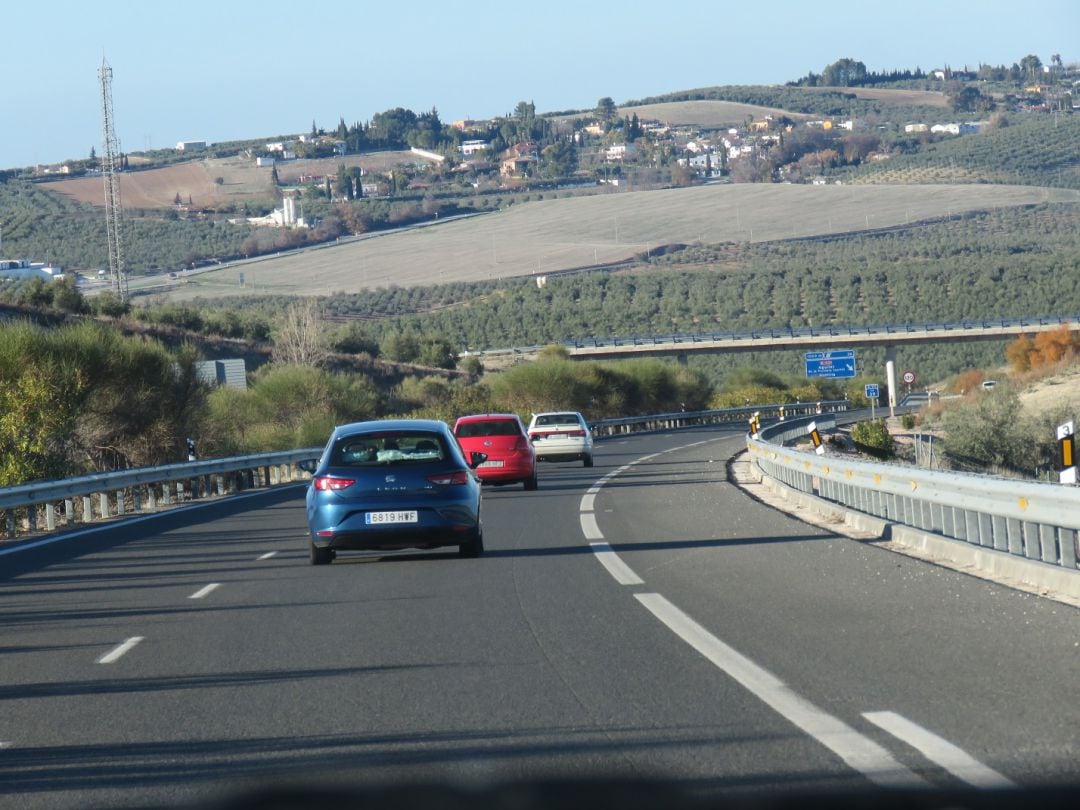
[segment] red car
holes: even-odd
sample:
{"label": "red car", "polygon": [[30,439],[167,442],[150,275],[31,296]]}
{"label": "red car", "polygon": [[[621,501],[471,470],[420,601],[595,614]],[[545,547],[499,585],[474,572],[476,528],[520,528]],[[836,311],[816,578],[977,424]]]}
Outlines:
{"label": "red car", "polygon": [[453,432],[466,456],[471,452],[485,453],[488,459],[475,469],[483,483],[499,485],[521,482],[526,490],[536,490],[538,485],[537,478],[535,452],[520,418],[514,414],[484,414],[459,417],[455,424]]}

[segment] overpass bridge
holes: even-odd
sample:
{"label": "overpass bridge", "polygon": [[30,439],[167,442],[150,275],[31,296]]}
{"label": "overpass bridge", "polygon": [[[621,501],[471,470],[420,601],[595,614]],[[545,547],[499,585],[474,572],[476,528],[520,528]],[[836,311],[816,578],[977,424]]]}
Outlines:
{"label": "overpass bridge", "polygon": [[[898,345],[1013,339],[1020,335],[1033,335],[1065,327],[1071,332],[1080,334],[1080,314],[1075,315],[984,319],[870,326],[772,327],[743,332],[720,331],[625,337],[593,337],[563,341],[558,344],[564,346],[572,359],[622,359],[647,356],[675,355],[683,362],[690,353],[727,353],[773,351],[846,349],[870,346],[884,347],[886,351],[886,375],[890,408],[895,407],[897,400],[895,352]],[[467,352],[488,361],[533,359],[545,346],[525,347]]]}

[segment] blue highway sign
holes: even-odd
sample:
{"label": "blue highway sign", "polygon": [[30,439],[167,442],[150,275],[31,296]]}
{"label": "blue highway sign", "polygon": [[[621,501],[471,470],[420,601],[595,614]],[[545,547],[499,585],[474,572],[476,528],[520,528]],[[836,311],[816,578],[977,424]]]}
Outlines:
{"label": "blue highway sign", "polygon": [[879,396],[879,386],[876,384],[866,384],[864,389],[866,397],[870,399],[877,399]]}
{"label": "blue highway sign", "polygon": [[806,377],[843,378],[856,377],[856,363],[854,350],[836,350],[838,351],[815,352],[805,353]]}

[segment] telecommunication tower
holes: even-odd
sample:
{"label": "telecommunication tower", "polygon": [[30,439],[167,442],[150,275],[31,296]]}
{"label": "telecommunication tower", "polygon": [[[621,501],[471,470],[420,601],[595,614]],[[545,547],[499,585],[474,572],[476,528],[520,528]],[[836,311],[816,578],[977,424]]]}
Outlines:
{"label": "telecommunication tower", "polygon": [[110,272],[115,279],[116,291],[122,301],[128,301],[128,286],[123,260],[122,227],[122,210],[120,194],[119,173],[120,150],[114,127],[112,92],[112,70],[103,56],[102,65],[98,72],[100,82],[103,120],[103,153],[101,161],[105,195],[107,240]]}

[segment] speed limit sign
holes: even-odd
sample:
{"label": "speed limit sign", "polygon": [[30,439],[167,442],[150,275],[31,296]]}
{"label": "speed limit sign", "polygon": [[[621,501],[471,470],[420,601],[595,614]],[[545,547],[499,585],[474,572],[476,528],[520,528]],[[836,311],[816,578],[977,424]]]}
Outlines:
{"label": "speed limit sign", "polygon": [[909,370],[902,373],[902,381],[906,384],[910,385],[915,383],[916,379],[916,375],[914,371]]}

